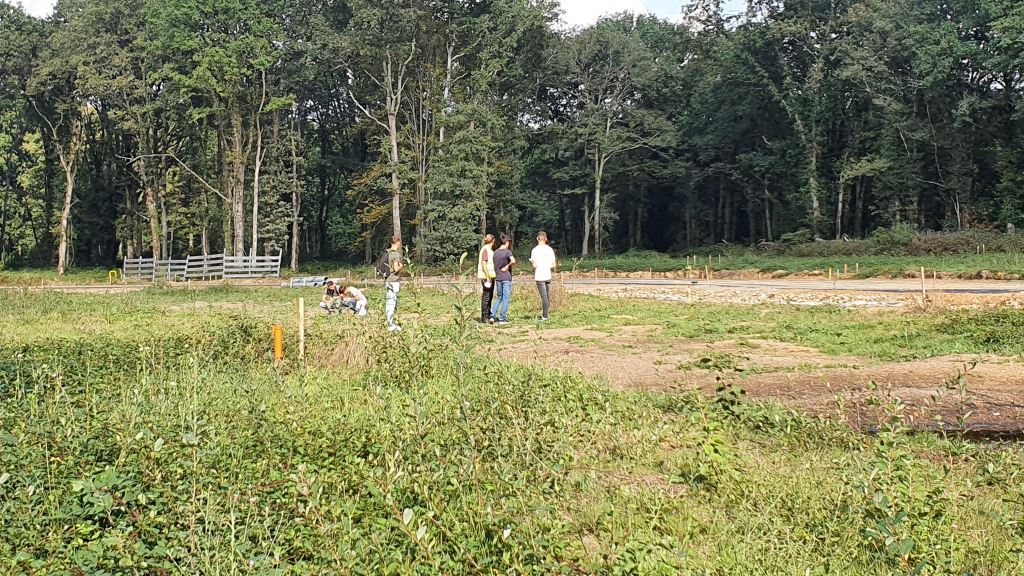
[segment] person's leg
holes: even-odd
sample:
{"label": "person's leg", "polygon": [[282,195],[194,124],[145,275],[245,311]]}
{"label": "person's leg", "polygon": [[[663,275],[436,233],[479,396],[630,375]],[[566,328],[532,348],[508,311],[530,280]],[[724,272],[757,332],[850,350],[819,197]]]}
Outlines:
{"label": "person's leg", "polygon": [[350,309],[353,313],[357,313],[357,301],[353,299],[347,299],[343,301],[343,307]]}
{"label": "person's leg", "polygon": [[502,283],[496,280],[492,282],[492,288],[494,291],[490,308],[490,319],[494,321],[499,321],[499,308],[503,292]]}
{"label": "person's leg", "polygon": [[386,318],[389,330],[396,330],[398,327],[395,321],[395,316],[397,311],[398,301],[398,295],[400,288],[400,284],[397,282],[390,282],[386,284]]}
{"label": "person's leg", "polygon": [[503,281],[501,284],[501,292],[498,313],[499,311],[498,320],[501,322],[508,322],[508,316],[510,305],[512,286],[512,281]]}
{"label": "person's leg", "polygon": [[330,310],[327,303],[323,301],[319,302],[319,306],[326,314],[330,314]]}
{"label": "person's leg", "polygon": [[542,308],[542,319],[547,319],[549,315],[550,299],[550,281],[537,281],[537,287],[541,298]]}
{"label": "person's leg", "polygon": [[481,322],[486,322],[490,320],[492,303],[495,287],[493,281],[490,281],[490,286],[489,288],[485,285],[489,282],[483,279],[481,282],[482,289],[481,302]]}
{"label": "person's leg", "polygon": [[360,299],[362,300],[355,301],[355,305],[354,310],[357,317],[363,317],[368,315],[367,307],[368,303],[365,299]]}

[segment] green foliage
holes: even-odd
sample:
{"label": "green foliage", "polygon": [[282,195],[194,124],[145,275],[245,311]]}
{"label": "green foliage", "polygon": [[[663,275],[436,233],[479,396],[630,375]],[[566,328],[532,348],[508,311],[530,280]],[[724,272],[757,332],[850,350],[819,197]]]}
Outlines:
{"label": "green foliage", "polygon": [[[194,292],[169,290],[111,296],[4,293],[0,326],[8,336],[0,355],[0,510],[5,520],[0,559],[5,573],[169,573],[188,572],[449,574],[586,572],[605,574],[750,573],[903,574],[1012,573],[1020,567],[1019,486],[1024,460],[1018,448],[994,450],[886,427],[875,438],[851,431],[844,425],[747,402],[738,390],[723,390],[716,396],[617,392],[581,377],[497,359],[476,345],[482,335],[466,315],[467,298],[431,291],[411,292],[404,303],[423,315],[401,335],[390,335],[377,322],[319,317],[310,323],[306,366],[291,360],[275,367],[267,355],[269,324],[293,318],[295,292],[219,289]],[[654,303],[632,312],[693,324],[695,311],[680,306],[669,316]],[[596,299],[574,297],[562,322],[593,316]],[[736,323],[740,310],[715,308],[714,328]],[[380,289],[368,290],[372,309],[383,302]],[[797,324],[817,321],[792,310]]]}

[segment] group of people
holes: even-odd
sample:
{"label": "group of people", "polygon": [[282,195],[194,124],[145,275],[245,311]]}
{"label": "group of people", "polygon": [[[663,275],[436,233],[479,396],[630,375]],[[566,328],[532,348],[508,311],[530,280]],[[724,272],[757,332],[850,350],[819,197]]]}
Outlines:
{"label": "group of people", "polygon": [[346,309],[350,310],[357,316],[362,317],[368,315],[368,302],[362,291],[353,286],[342,286],[333,280],[327,280],[325,291],[320,303],[320,308],[324,310],[328,315],[334,312],[340,313]]}
{"label": "group of people", "polygon": [[[383,260],[385,284],[386,302],[385,306],[388,329],[392,332],[398,332],[402,330],[395,320],[397,310],[400,287],[401,272],[404,267],[400,235],[392,237],[391,244]],[[368,302],[363,292],[354,286],[342,286],[333,280],[328,280],[319,306],[329,315],[333,312],[341,313],[345,309],[352,311],[357,317],[368,316]]]}
{"label": "group of people", "polygon": [[[512,251],[512,237],[502,233],[500,246],[495,250],[495,237],[488,233],[484,238],[478,257],[477,277],[481,282],[482,290],[480,322],[505,325],[509,323],[509,310],[511,301],[513,270],[517,263]],[[379,263],[378,270],[385,282],[385,312],[388,330],[392,332],[401,332],[401,327],[395,322],[401,283],[401,273],[404,267],[401,237],[396,235],[392,239],[388,250]],[[529,260],[534,272],[534,278],[541,302],[541,321],[548,321],[550,306],[550,286],[557,264],[554,250],[549,246],[546,232],[540,231],[537,236],[537,245],[533,248]],[[343,286],[329,279],[320,306],[328,314],[348,309],[360,317],[368,315],[368,301],[362,292],[354,286]]]}
{"label": "group of people", "polygon": [[[512,238],[506,234],[501,235],[501,245],[494,249],[495,237],[488,233],[484,238],[478,257],[477,275],[482,287],[480,322],[503,325],[509,324],[509,312],[513,281],[513,269],[517,263],[512,250]],[[557,263],[554,251],[548,244],[547,232],[539,231],[537,237],[537,244],[531,252],[530,259],[534,274],[534,279],[540,297],[542,310],[540,321],[548,321],[550,306],[550,286]]]}

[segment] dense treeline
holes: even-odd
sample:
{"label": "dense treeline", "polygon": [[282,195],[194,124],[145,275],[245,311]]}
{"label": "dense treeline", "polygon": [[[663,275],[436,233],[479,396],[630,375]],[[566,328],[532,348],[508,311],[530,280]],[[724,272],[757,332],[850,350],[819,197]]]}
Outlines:
{"label": "dense treeline", "polygon": [[771,242],[786,234],[816,238],[859,237],[896,224],[930,230],[1020,226],[1024,218],[1024,6],[1015,0],[788,0],[751,0],[744,17],[724,18],[718,0],[686,4],[682,24],[623,14],[582,30],[557,32],[558,5],[547,0],[345,1],[230,0],[60,0],[52,17],[42,21],[0,2],[0,265],[111,264],[121,257],[213,252],[289,254],[294,266],[301,258],[371,258],[386,237],[399,232],[420,258],[443,261],[473,246],[481,229],[509,232],[548,228],[563,253],[640,248],[675,250],[702,244]]}

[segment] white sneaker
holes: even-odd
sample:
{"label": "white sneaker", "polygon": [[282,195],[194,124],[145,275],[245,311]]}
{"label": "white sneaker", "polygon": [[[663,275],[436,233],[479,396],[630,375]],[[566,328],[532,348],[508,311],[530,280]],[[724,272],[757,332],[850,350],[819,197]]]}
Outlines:
{"label": "white sneaker", "polygon": [[403,331],[402,327],[400,326],[394,325],[396,326],[390,326],[388,329],[389,332],[394,333],[399,333]]}

